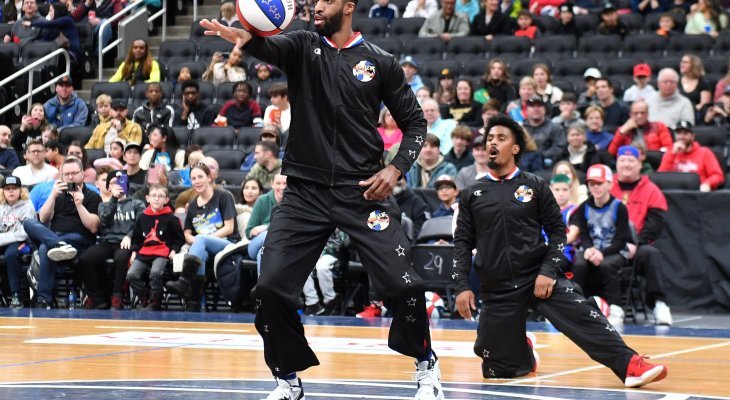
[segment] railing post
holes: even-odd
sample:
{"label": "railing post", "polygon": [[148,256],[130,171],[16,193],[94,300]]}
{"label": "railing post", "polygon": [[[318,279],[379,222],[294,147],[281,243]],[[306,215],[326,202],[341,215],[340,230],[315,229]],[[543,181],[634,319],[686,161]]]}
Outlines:
{"label": "railing post", "polygon": [[[28,112],[32,103],[32,96],[51,86],[64,77],[70,76],[71,61],[69,53],[64,48],[59,48],[15,72],[6,78],[0,81],[0,87],[8,84],[17,78],[27,73],[29,74],[28,87],[28,92],[6,105],[0,105],[0,115],[17,106],[27,100]],[[59,56],[62,55],[66,58],[66,68],[64,72],[44,83],[33,89],[33,71],[37,66],[42,65],[48,61]]]}

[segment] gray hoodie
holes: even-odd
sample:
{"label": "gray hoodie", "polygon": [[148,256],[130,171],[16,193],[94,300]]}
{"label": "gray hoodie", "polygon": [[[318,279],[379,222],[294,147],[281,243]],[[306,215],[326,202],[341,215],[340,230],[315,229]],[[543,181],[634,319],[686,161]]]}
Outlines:
{"label": "gray hoodie", "polygon": [[108,202],[104,202],[99,205],[98,214],[101,220],[100,237],[101,241],[113,243],[120,243],[125,236],[132,231],[137,217],[145,211],[145,204],[140,200],[135,198],[127,197],[121,200],[113,197]]}
{"label": "gray hoodie", "polygon": [[22,222],[27,219],[36,219],[35,210],[31,201],[27,200],[19,200],[17,203],[11,206],[6,203],[0,205],[0,246],[6,246],[12,243],[21,242],[27,240],[27,235],[23,227]]}

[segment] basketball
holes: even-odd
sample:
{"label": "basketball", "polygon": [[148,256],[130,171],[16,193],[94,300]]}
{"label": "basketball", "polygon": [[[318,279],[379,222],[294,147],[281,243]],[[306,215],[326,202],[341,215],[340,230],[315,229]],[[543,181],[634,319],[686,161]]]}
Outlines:
{"label": "basketball", "polygon": [[439,319],[444,310],[444,301],[438,294],[434,292],[426,291],[425,294],[426,306],[428,318],[433,319]]}
{"label": "basketball", "polygon": [[610,306],[605,299],[602,298],[598,296],[592,296],[593,301],[595,302],[598,308],[605,317],[608,317],[610,314]]}
{"label": "basketball", "polygon": [[289,24],[292,20],[295,13],[295,0],[237,0],[236,5],[236,10],[239,20],[248,31],[259,36],[271,36],[281,33]]}

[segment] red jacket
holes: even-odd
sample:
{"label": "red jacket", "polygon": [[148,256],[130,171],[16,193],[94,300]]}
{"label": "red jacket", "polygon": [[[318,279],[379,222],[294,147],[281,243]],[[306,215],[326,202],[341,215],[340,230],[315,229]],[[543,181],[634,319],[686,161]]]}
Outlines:
{"label": "red jacket", "polygon": [[518,37],[527,37],[534,40],[537,33],[537,28],[534,24],[525,29],[519,29],[515,31],[514,35]]}
{"label": "red jacket", "polygon": [[654,208],[664,211],[668,210],[666,199],[660,189],[646,176],[642,176],[636,187],[631,191],[622,191],[618,182],[618,176],[614,174],[613,181],[613,185],[611,189],[610,194],[627,206],[629,214],[629,220],[634,224],[637,235],[643,229],[646,217],[649,209]]}
{"label": "red jacket", "polygon": [[695,141],[688,152],[684,153],[674,154],[672,150],[665,152],[660,166],[658,172],[690,172],[698,174],[702,184],[708,184],[713,190],[724,183],[724,175],[717,159],[714,154],[709,148],[701,146]]}
{"label": "red jacket", "polygon": [[[663,148],[667,149],[671,149],[673,145],[673,139],[666,125],[660,122],[648,122],[648,128],[643,134],[647,152],[648,151],[657,151]],[[619,132],[620,128],[618,128],[612,141],[609,146],[608,150],[611,155],[616,156],[618,149],[622,146],[632,144],[636,130],[632,130],[623,134]]]}

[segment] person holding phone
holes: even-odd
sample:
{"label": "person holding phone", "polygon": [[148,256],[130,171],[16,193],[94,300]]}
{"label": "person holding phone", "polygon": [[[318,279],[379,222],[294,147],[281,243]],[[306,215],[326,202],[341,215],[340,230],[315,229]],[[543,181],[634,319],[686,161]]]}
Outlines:
{"label": "person holding phone", "polygon": [[33,247],[39,252],[40,276],[35,277],[38,282],[38,293],[36,299],[36,307],[50,309],[53,299],[57,262],[72,260],[80,252],[91,246],[99,229],[100,221],[98,214],[101,199],[99,195],[87,187],[83,182],[83,164],[78,158],[68,157],[61,166],[59,173],[60,179],[55,182],[49,197],[39,211],[39,220],[25,220],[23,226]]}
{"label": "person holding phone", "polygon": [[224,82],[237,82],[246,80],[246,73],[240,64],[244,56],[243,52],[239,48],[234,48],[227,56],[221,52],[214,52],[207,70],[203,73],[202,78],[205,81],[212,81],[216,86]]}
{"label": "person holding phone", "polygon": [[117,310],[123,309],[123,293],[127,270],[133,252],[128,247],[124,248],[121,244],[126,234],[131,231],[137,218],[145,210],[145,205],[142,201],[127,196],[127,177],[125,172],[121,171],[106,172],[105,185],[111,195],[107,201],[99,204],[98,213],[101,222],[98,243],[88,248],[80,257],[77,270],[85,289],[89,296],[83,306],[88,309],[103,309],[108,307],[108,301],[109,297],[105,290],[107,277],[105,265],[99,260],[114,259],[113,283],[111,301],[111,308]]}
{"label": "person holding phone", "polygon": [[14,128],[11,137],[11,146],[16,150],[17,154],[25,154],[25,150],[28,143],[35,139],[40,139],[44,128],[48,125],[48,121],[46,120],[44,106],[40,103],[35,103],[31,105],[29,113],[21,117],[21,123],[19,127]]}

